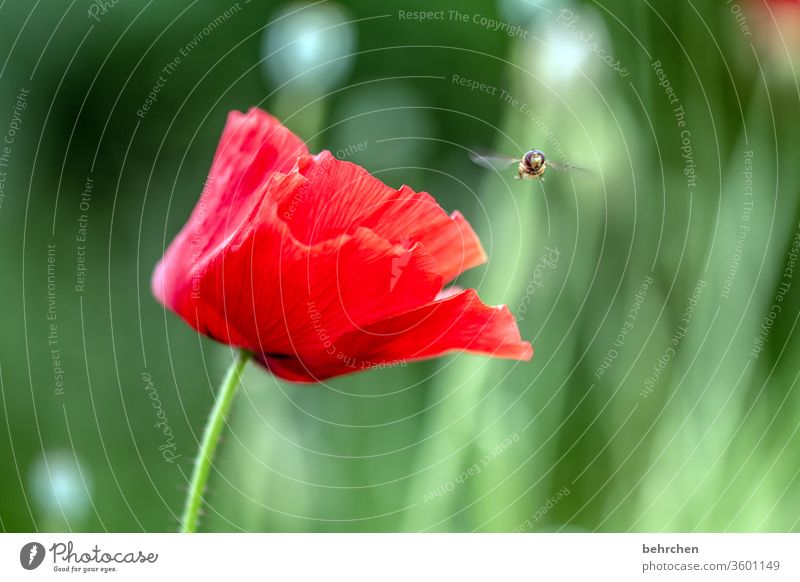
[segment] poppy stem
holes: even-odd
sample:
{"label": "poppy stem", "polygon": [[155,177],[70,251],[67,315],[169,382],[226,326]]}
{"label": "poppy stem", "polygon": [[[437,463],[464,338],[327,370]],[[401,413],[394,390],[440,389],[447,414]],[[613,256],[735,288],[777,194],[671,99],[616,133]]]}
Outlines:
{"label": "poppy stem", "polygon": [[226,423],[226,417],[231,407],[235,395],[239,386],[242,373],[252,354],[241,349],[227,373],[206,424],[194,468],[181,522],[181,533],[194,533],[197,529],[200,511],[204,500],[203,497],[222,429]]}

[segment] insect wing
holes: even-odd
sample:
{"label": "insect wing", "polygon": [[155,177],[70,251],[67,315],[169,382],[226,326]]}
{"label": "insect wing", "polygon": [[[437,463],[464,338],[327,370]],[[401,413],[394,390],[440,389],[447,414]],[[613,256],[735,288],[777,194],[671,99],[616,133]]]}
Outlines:
{"label": "insect wing", "polygon": [[591,174],[595,173],[593,171],[586,168],[580,166],[576,166],[568,163],[560,163],[552,162],[548,160],[545,164],[548,166],[559,172],[578,172]]}
{"label": "insect wing", "polygon": [[485,168],[493,170],[502,170],[513,164],[519,163],[520,160],[517,158],[492,154],[478,153],[471,153],[470,158],[473,162]]}

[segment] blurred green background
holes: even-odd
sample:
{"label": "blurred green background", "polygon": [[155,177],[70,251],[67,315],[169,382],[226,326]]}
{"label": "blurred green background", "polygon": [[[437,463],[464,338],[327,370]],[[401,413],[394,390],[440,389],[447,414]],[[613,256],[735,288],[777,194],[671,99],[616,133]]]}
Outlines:
{"label": "blurred green background", "polygon": [[[474,224],[491,256],[488,264],[463,276],[458,284],[477,287],[487,304],[508,303],[537,352],[531,363],[519,363],[459,355],[341,378],[315,388],[282,383],[249,366],[211,477],[203,531],[800,531],[800,402],[797,321],[800,314],[800,271],[796,270],[800,183],[797,70],[800,5],[789,2],[476,1],[341,0],[306,4],[271,2],[67,2],[10,0],[0,3],[0,138],[1,326],[0,338],[0,528],[6,531],[175,531],[200,433],[231,350],[200,337],[152,298],[148,285],[153,266],[193,209],[228,111],[259,106],[275,114],[318,150],[324,148],[364,166],[387,183],[431,192],[447,210],[458,209]],[[548,173],[545,182],[515,181],[513,172],[489,172],[469,162],[468,150],[482,148],[516,156],[533,147],[594,172]],[[158,98],[142,110],[161,76]],[[411,12],[442,11],[421,21]]]}

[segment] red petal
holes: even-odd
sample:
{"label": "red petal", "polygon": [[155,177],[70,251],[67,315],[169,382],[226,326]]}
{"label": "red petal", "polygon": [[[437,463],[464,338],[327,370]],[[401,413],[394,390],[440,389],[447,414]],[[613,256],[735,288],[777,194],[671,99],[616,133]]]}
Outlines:
{"label": "red petal", "polygon": [[427,192],[417,193],[404,185],[393,197],[374,207],[359,224],[369,227],[381,236],[394,241],[400,240],[405,236],[424,245],[431,254],[436,257],[439,271],[446,283],[450,281],[466,270],[484,263],[487,257],[474,230],[458,211],[448,216]]}
{"label": "red petal", "polygon": [[174,310],[191,291],[185,286],[192,281],[186,274],[194,269],[203,256],[224,243],[232,233],[236,232],[258,204],[264,194],[263,184],[276,172],[285,172],[291,169],[299,155],[308,153],[304,143],[272,116],[258,109],[252,109],[246,114],[231,112],[220,140],[203,194],[187,223],[172,243],[154,274],[152,286],[155,296]]}
{"label": "red petal", "polygon": [[298,162],[298,170],[309,182],[297,192],[277,196],[279,214],[289,225],[294,235],[301,241],[310,244],[365,226],[391,242],[402,244],[420,243],[436,258],[439,271],[446,283],[464,271],[485,262],[486,256],[477,236],[465,219],[458,212],[449,217],[432,196],[424,192],[418,193],[406,186],[398,190],[389,187],[357,165],[336,159],[327,151],[315,156],[302,156]]}
{"label": "red petal", "polygon": [[304,353],[295,358],[274,358],[267,355],[260,359],[273,373],[291,381],[313,382],[366,369],[437,356],[455,350],[520,360],[530,360],[533,354],[532,345],[521,340],[514,317],[505,306],[491,307],[482,303],[474,290],[468,290],[352,332],[332,343],[333,348],[309,355]]}
{"label": "red petal", "polygon": [[[263,207],[253,225],[235,236],[224,249],[210,258],[195,275],[200,281],[194,304],[180,314],[200,331],[221,341],[262,353],[290,355],[299,352],[324,350],[326,342],[383,318],[410,310],[433,299],[442,286],[441,278],[435,270],[435,261],[420,244],[409,249],[389,243],[366,228],[359,228],[351,235],[343,235],[313,246],[304,245],[293,237],[284,223],[276,219],[274,201],[265,198]],[[288,177],[282,182],[291,184],[292,180]]]}

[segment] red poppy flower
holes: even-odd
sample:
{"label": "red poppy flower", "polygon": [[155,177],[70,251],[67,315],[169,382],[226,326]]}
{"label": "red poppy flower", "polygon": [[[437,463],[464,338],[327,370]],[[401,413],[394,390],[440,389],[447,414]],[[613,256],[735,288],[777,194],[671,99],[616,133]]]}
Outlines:
{"label": "red poppy flower", "polygon": [[155,270],[152,285],[155,296],[199,332],[224,343],[251,351],[272,373],[291,381],[312,382],[368,368],[387,366],[458,350],[523,360],[532,358],[531,344],[522,341],[514,318],[507,308],[483,305],[474,290],[442,289],[465,270],[485,262],[486,256],[474,231],[458,212],[448,216],[430,195],[407,188],[392,189],[355,164],[336,159],[327,151],[311,156],[300,139],[269,114],[255,108],[246,114],[230,113],[203,194],[192,215]]}

